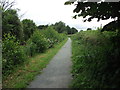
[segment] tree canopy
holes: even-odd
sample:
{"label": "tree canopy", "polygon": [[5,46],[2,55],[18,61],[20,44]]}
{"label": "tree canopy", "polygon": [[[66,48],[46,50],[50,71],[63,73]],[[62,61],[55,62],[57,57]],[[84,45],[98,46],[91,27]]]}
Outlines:
{"label": "tree canopy", "polygon": [[51,26],[59,33],[72,34],[74,34],[79,31],[77,29],[73,27],[71,29],[71,27],[67,25],[66,26],[64,22],[60,21],[58,22],[54,23],[56,24],[48,25],[40,25],[37,27],[39,30],[43,30],[50,26]]}
{"label": "tree canopy", "polygon": [[2,14],[2,36],[4,39],[4,35],[10,33],[12,35],[16,36],[17,39],[21,41],[22,39],[22,33],[23,35],[22,29],[22,25],[18,16],[17,11],[16,9],[12,9],[13,5],[14,7],[15,1],[12,1],[12,2],[8,0],[1,0],[0,3],[0,11]]}
{"label": "tree canopy", "polygon": [[59,31],[57,32],[60,33],[61,33],[65,31],[65,23],[61,21],[60,22],[56,22],[54,25],[55,30]]}
{"label": "tree canopy", "polygon": [[79,31],[75,28],[73,26],[72,28],[67,25],[65,25],[65,23],[61,21],[59,22],[57,22],[53,25],[52,25],[58,33],[64,33],[69,34],[73,34]]}
{"label": "tree canopy", "polygon": [[[109,18],[116,20],[111,23],[113,24],[108,23],[106,27],[105,29],[104,27],[104,30],[110,26],[114,27],[115,29],[113,30],[118,29],[119,29],[120,17],[120,10],[119,5],[120,7],[120,2],[89,2],[90,1],[88,0],[88,2],[81,2],[78,1],[76,5],[75,2],[71,2],[69,1],[65,2],[65,5],[71,4],[75,4],[76,6],[77,7],[73,10],[74,14],[75,12],[76,14],[73,18],[77,19],[75,18],[82,16],[84,18],[84,22],[86,21],[90,21],[95,18],[97,18],[97,21],[111,19]],[[81,1],[86,1],[84,0],[83,0]]]}
{"label": "tree canopy", "polygon": [[47,25],[40,25],[36,27],[41,30],[44,29],[45,29],[49,26]]}
{"label": "tree canopy", "polygon": [[21,37],[22,33],[22,26],[19,18],[18,17],[17,11],[12,9],[11,9],[4,11],[2,14],[2,27],[3,37],[5,33],[11,33],[12,35],[17,36],[17,39],[21,40],[22,36]]}
{"label": "tree canopy", "polygon": [[24,39],[27,40],[28,40],[36,29],[37,28],[33,20],[28,19],[24,19],[22,22],[23,27]]}

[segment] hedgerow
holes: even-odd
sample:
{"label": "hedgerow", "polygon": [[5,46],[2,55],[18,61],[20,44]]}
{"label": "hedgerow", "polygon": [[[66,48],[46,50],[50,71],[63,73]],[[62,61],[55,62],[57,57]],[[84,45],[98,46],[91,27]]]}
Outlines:
{"label": "hedgerow", "polygon": [[120,47],[118,41],[120,41],[120,39],[116,38],[116,33],[114,32],[107,32],[101,33],[98,31],[84,31],[77,34],[72,37],[73,44],[72,42],[73,57],[72,55],[73,67],[72,71],[73,77],[73,81],[71,87],[76,88],[118,88],[119,86],[120,81],[119,77],[120,71]]}
{"label": "hedgerow", "polygon": [[38,53],[42,53],[46,51],[47,49],[51,48],[56,44],[60,43],[62,41],[66,38],[66,35],[61,34],[57,33],[54,29],[50,28],[46,28],[48,29],[42,31],[36,30],[35,30],[33,34],[25,44],[23,45],[20,44],[19,41],[17,41],[16,37],[11,35],[12,34],[6,34],[4,35],[3,44],[3,49],[2,51],[3,55],[2,59],[3,65],[3,74],[6,75],[11,73],[15,70],[13,69],[27,60],[27,57],[31,57]]}

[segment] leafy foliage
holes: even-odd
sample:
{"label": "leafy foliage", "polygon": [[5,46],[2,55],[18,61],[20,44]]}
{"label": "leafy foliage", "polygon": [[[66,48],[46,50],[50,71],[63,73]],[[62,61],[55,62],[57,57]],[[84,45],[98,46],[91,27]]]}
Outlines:
{"label": "leafy foliage", "polygon": [[60,21],[61,22],[55,23],[55,30],[59,31],[58,32],[58,33],[62,33],[63,32],[65,27],[65,23],[64,23]]}
{"label": "leafy foliage", "polygon": [[[115,28],[120,29],[118,25],[119,22],[120,24],[120,15],[119,17],[120,13],[120,10],[119,5],[120,7],[120,2],[99,2],[101,3],[95,2],[89,2],[90,1],[88,0],[88,2],[81,2],[78,1],[76,5],[76,8],[72,11],[75,13],[79,13],[75,15],[74,18],[76,18],[81,16],[86,19],[83,20],[86,21],[90,21],[95,18],[97,18],[99,22],[101,20],[106,20],[110,18],[115,19],[116,17],[116,20],[114,22],[114,27],[112,28]],[[112,26],[108,24],[105,28],[104,26],[105,30],[104,28],[103,31],[108,29],[106,28]],[[74,4],[74,2],[71,2],[69,1],[64,4]],[[82,0],[84,1],[86,0]],[[111,30],[110,28],[109,30]],[[117,29],[114,29],[115,30]]]}
{"label": "leafy foliage", "polygon": [[3,63],[2,70],[3,68],[2,72],[3,70],[3,75],[8,74],[11,72],[12,72],[12,71],[14,68],[15,67],[19,64],[23,63],[26,59],[25,56],[24,52],[21,48],[18,41],[17,42],[15,37],[10,35],[11,34],[5,34],[4,36],[2,48],[3,48],[2,51],[2,65]]}
{"label": "leafy foliage", "polygon": [[48,44],[48,48],[50,48],[54,46],[56,44],[62,41],[64,37],[60,37],[62,36],[56,31],[55,30],[55,29],[50,26],[43,31],[42,32],[47,40]]}
{"label": "leafy foliage", "polygon": [[32,22],[34,21],[29,19],[25,19],[22,21],[23,31],[24,35],[24,39],[25,41],[28,40],[36,29],[36,26],[34,22]]}
{"label": "leafy foliage", "polygon": [[[0,6],[0,9],[4,9],[1,11],[3,12],[1,17],[0,15],[0,19],[2,17],[3,22],[2,25],[3,33],[2,35],[3,39],[2,46],[3,44],[2,55],[3,55],[2,59],[3,67],[2,65],[2,70],[4,77],[2,78],[5,78],[12,73],[13,73],[14,70],[25,62],[26,62],[28,58],[33,56],[38,53],[42,53],[46,51],[48,49],[54,47],[54,45],[59,43],[64,40],[67,36],[64,34],[59,34],[55,29],[50,26],[38,26],[38,30],[33,20],[27,19],[25,19],[21,21],[20,20],[17,13],[17,10],[11,9],[8,5],[8,8],[4,8]],[[6,2],[5,3],[6,5]]]}
{"label": "leafy foliage", "polygon": [[2,34],[3,32],[3,37],[4,39],[4,34],[9,33],[10,33],[15,36],[16,36],[17,39],[22,40],[22,28],[20,20],[18,17],[17,12],[16,10],[10,9],[11,10],[6,10],[6,11],[2,13],[2,30],[3,28]]}
{"label": "leafy foliage", "polygon": [[25,54],[29,57],[33,56],[37,53],[41,53],[50,48],[54,47],[54,45],[59,43],[65,39],[66,37],[66,35],[62,34],[60,34],[53,29],[53,28],[49,26],[49,27],[44,30],[38,30],[34,31],[33,35],[29,39],[26,44],[26,45],[23,46],[23,48],[25,52]]}
{"label": "leafy foliage", "polygon": [[120,40],[118,35],[117,37],[115,32],[107,32],[101,33],[98,31],[83,31],[72,37],[73,41],[72,45],[73,53],[73,57],[72,55],[73,61],[73,71],[72,69],[73,77],[73,82],[71,86],[74,88],[118,88],[119,86],[120,81],[119,77],[120,71],[120,49],[119,42]]}
{"label": "leafy foliage", "polygon": [[44,34],[43,36],[39,31],[35,31],[32,37],[31,38],[32,41],[35,45],[36,43],[37,49],[37,51],[38,53],[43,52],[47,49],[47,42],[45,36],[44,38]]}
{"label": "leafy foliage", "polygon": [[49,25],[39,25],[37,28],[40,30],[46,29],[48,26]]}
{"label": "leafy foliage", "polygon": [[104,26],[102,30],[101,28],[101,31],[117,31],[117,29],[120,33],[120,25],[119,27],[120,21],[113,21],[109,23]]}
{"label": "leafy foliage", "polygon": [[94,18],[98,18],[98,22],[100,19],[105,20],[110,18],[114,18],[119,17],[119,13],[120,14],[118,6],[119,6],[120,2],[100,2],[102,3],[94,2],[80,2],[78,1],[76,5],[76,7],[73,12],[80,13],[74,17],[76,18],[76,16],[83,16],[83,18],[86,18],[89,14],[90,17],[87,19],[86,20],[90,21]]}
{"label": "leafy foliage", "polygon": [[58,33],[63,33],[70,34],[74,34],[78,32],[76,28],[72,27],[71,29],[68,25],[66,26],[65,24],[65,22],[64,24],[61,20],[60,22],[58,22],[53,25],[52,25]]}
{"label": "leafy foliage", "polygon": [[25,51],[26,56],[31,57],[35,55],[36,54],[37,46],[35,43],[33,43],[31,39],[29,39],[26,44],[27,45],[23,46],[23,50]]}

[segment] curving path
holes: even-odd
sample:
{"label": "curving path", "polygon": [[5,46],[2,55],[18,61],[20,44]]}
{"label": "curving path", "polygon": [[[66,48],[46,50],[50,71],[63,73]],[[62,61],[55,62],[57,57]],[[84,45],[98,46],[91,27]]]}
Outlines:
{"label": "curving path", "polygon": [[71,72],[70,74],[72,64],[71,59],[71,40],[70,37],[66,43],[54,57],[50,62],[45,69],[43,69],[42,73],[35,78],[36,79],[32,81],[28,87],[29,88],[68,88],[69,85],[72,79]]}

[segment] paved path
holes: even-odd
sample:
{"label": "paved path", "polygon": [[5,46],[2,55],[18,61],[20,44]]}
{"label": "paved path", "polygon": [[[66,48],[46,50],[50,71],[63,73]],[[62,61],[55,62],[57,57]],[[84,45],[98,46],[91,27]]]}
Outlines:
{"label": "paved path", "polygon": [[70,72],[71,70],[71,64],[72,66],[71,59],[71,40],[70,37],[66,43],[54,57],[50,62],[45,69],[43,69],[42,73],[36,77],[34,81],[32,81],[28,87],[29,88],[68,88],[69,85],[71,81],[72,77]]}

